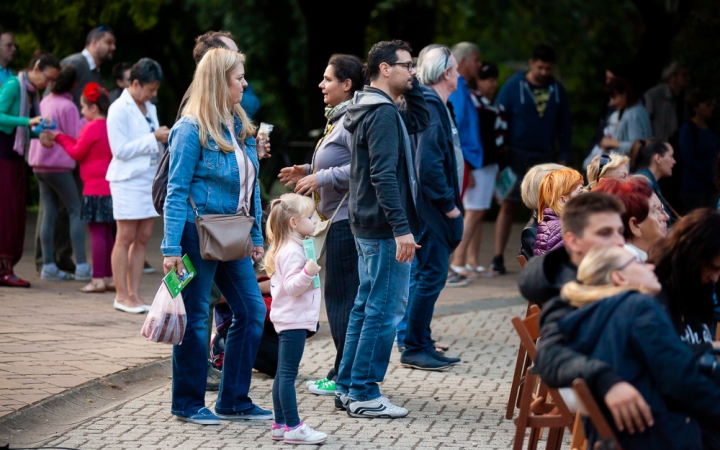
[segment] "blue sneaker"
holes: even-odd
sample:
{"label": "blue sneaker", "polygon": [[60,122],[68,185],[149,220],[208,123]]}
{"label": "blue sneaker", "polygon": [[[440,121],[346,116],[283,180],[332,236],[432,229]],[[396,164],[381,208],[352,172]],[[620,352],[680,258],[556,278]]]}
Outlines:
{"label": "blue sneaker", "polygon": [[185,421],[201,425],[220,425],[220,419],[207,408],[202,408],[196,413],[189,416],[175,416],[180,420]]}
{"label": "blue sneaker", "polygon": [[217,417],[224,420],[269,420],[273,419],[273,414],[271,411],[265,410],[255,405],[254,405],[249,409],[244,411],[227,414],[216,413]]}

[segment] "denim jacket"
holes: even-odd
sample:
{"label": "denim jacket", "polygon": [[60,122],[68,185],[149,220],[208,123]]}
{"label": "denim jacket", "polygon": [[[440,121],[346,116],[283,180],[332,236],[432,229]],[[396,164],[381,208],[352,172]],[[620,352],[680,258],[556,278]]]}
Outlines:
{"label": "denim jacket", "polygon": [[[195,222],[195,213],[189,201],[189,194],[191,194],[200,214],[236,214],[241,193],[237,161],[235,153],[224,153],[209,135],[207,147],[201,147],[198,126],[196,118],[185,116],[173,125],[169,138],[169,148],[170,154],[167,193],[164,209],[165,213],[164,238],[160,248],[164,256],[181,256],[182,250],[180,244],[185,222]],[[261,217],[262,213],[259,187],[256,175],[249,214],[255,216],[255,224],[252,229],[251,236],[255,246],[262,246]],[[255,167],[255,174],[259,173],[259,164],[256,149],[255,139],[251,137],[245,140],[245,149],[249,159]],[[238,135],[242,127],[240,120],[235,117],[235,131]],[[223,137],[231,142],[230,131],[223,125]]]}

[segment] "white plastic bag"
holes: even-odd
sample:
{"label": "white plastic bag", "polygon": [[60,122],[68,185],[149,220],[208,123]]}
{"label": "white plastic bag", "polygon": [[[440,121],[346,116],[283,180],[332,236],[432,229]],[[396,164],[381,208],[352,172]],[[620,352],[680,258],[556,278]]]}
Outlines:
{"label": "white plastic bag", "polygon": [[181,343],[183,339],[187,320],[186,312],[181,294],[179,294],[174,299],[163,282],[157,292],[143,326],[141,334],[147,341],[177,345]]}

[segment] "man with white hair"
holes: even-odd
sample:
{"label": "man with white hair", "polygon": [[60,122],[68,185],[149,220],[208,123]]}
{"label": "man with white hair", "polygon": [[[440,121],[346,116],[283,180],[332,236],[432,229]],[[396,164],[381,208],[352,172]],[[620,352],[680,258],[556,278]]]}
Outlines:
{"label": "man with white hair", "polygon": [[463,226],[460,197],[460,181],[463,168],[461,143],[450,112],[446,104],[451,94],[458,88],[458,64],[448,47],[433,45],[422,50],[419,57],[418,77],[430,117],[430,123],[426,130],[411,137],[414,149],[419,188],[416,204],[418,215],[424,219],[416,253],[417,260],[412,272],[414,287],[409,297],[406,315],[407,325],[401,362],[402,366],[423,370],[443,370],[459,362],[460,358],[448,358],[436,352],[429,330],[435,303],[446,282],[450,254],[461,241]]}

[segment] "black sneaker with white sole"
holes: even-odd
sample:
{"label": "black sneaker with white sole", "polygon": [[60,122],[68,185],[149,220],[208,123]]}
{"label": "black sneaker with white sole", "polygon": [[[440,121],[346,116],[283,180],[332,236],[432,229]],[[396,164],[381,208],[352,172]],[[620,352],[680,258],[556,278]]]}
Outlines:
{"label": "black sneaker with white sole", "polygon": [[385,418],[392,419],[405,417],[410,413],[407,409],[393,405],[386,397],[380,397],[380,398],[367,401],[351,401],[347,407],[347,412],[349,416],[357,418]]}

